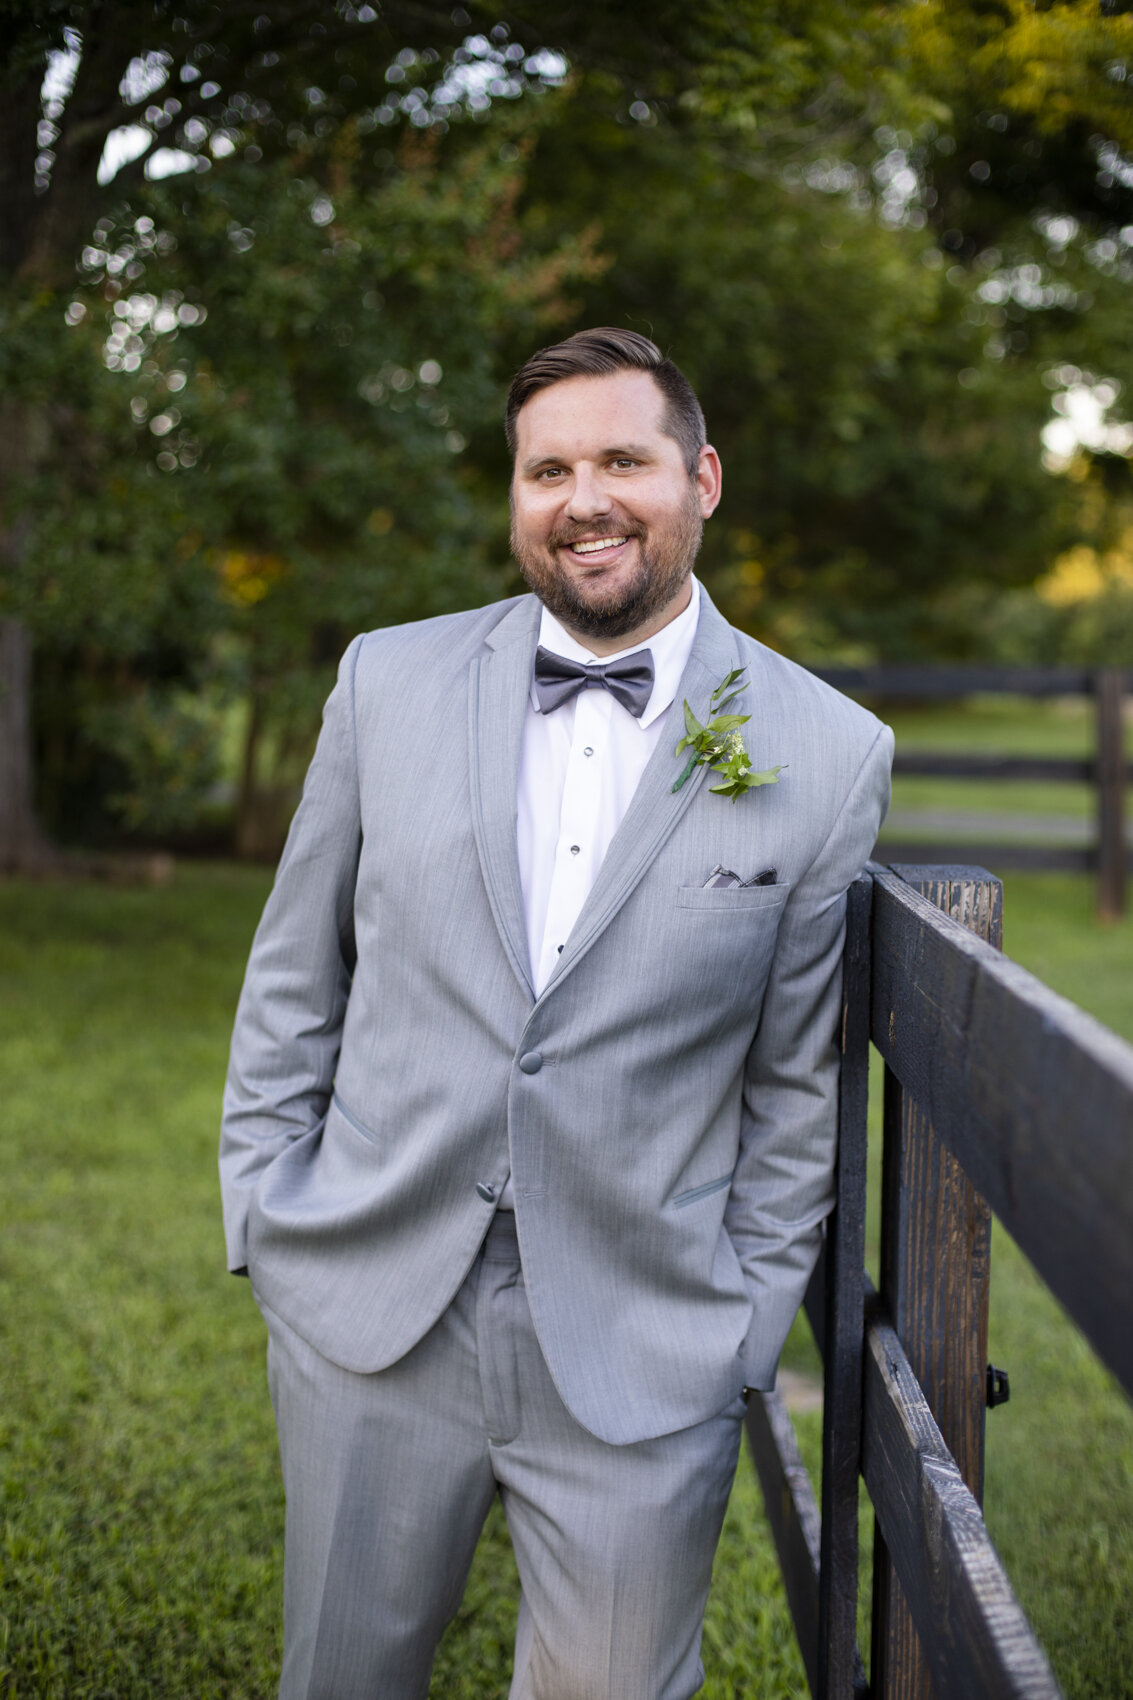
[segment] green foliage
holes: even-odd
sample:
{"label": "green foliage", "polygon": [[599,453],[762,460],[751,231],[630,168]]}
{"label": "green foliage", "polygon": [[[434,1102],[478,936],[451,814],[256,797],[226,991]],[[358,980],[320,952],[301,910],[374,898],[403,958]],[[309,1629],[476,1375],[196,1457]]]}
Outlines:
{"label": "green foliage", "polygon": [[934,0],[906,10],[899,40],[904,76],[939,102],[947,144],[930,146],[925,160],[934,191],[933,222],[951,237],[946,246],[970,259],[990,244],[1002,247],[1005,226],[1017,241],[1027,241],[1027,223],[1036,216],[1072,215],[1094,236],[1127,223],[1133,207],[1133,186],[1120,165],[1120,154],[1133,146],[1133,119],[1125,80],[1133,47],[1133,21],[1123,8],[1095,3],[1034,5],[1028,0],[998,0],[990,6],[954,5]]}
{"label": "green foliage", "polygon": [[91,715],[87,729],[94,743],[119,759],[128,778],[125,789],[108,797],[109,806],[120,816],[128,829],[159,835],[193,827],[205,801],[220,777],[217,722],[206,703],[184,692],[160,694],[151,688],[127,701],[116,701]]}
{"label": "green foliage", "polygon": [[[99,222],[64,325],[61,301],[50,300],[9,344],[8,375],[38,411],[54,445],[13,512],[34,520],[2,598],[37,629],[41,668],[82,646],[76,665],[89,684],[107,674],[145,682],[154,648],[181,653],[176,677],[198,689],[224,659],[224,687],[257,699],[256,731],[309,738],[337,656],[355,630],[487,601],[501,590],[503,492],[483,486],[463,458],[468,434],[494,420],[499,400],[492,362],[501,324],[535,326],[574,277],[593,266],[584,242],[568,239],[532,258],[509,240],[509,211],[519,184],[518,127],[505,112],[489,130],[476,127],[448,149],[410,129],[363,170],[359,129],[345,126],[329,159],[303,153],[269,166],[235,162],[218,183],[200,175],[157,182]],[[109,707],[82,720],[85,740],[121,757],[123,736],[107,737]],[[125,817],[157,827],[152,808],[130,804]],[[217,649],[221,632],[239,641]],[[36,359],[20,370],[24,346]]]}
{"label": "green foliage", "polygon": [[[468,18],[438,4],[330,9],[309,0],[226,12],[189,0],[172,12],[40,3],[15,10],[1,69],[11,97],[0,123],[14,199],[0,242],[0,610],[32,621],[55,703],[39,690],[43,797],[57,813],[65,751],[105,799],[120,782],[85,704],[213,685],[252,704],[244,772],[253,793],[271,740],[301,763],[336,656],[354,630],[485,601],[519,584],[507,558],[500,404],[509,373],[533,348],[585,323],[631,323],[665,343],[696,382],[727,471],[726,503],[706,536],[701,570],[736,623],[808,659],[1124,653],[1123,603],[1047,616],[1026,589],[1073,542],[1095,544],[1129,495],[1127,458],[1098,449],[1108,520],[1085,514],[1076,483],[1043,470],[1039,433],[1071,384],[1133,383],[1127,94],[1129,17],[1096,5],[877,5],[868,0],[656,6],[640,18],[609,7],[469,5]],[[147,181],[144,156],[98,186],[93,171],[108,129],[136,120],[149,146],[181,149],[181,172]],[[49,140],[32,149],[40,72],[73,30],[85,40],[73,95],[48,100]]]}
{"label": "green foliage", "polygon": [[671,790],[678,792],[698,766],[707,765],[722,776],[722,782],[709,789],[736,800],[745,790],[776,782],[781,766],[762,772],[754,772],[738,729],[750,719],[750,715],[727,714],[726,710],[742,694],[745,687],[740,681],[746,668],[732,670],[711,695],[708,721],[704,725],[697,719],[686,698],[683,705],[686,735],[677,742],[674,753],[679,756],[687,748],[693,752]]}
{"label": "green foliage", "polygon": [[973,624],[985,635],[985,653],[1007,664],[1024,665],[1037,664],[1133,668],[1133,587],[1114,582],[1098,594],[1066,606],[1053,606],[1031,589],[1018,590],[1003,598],[974,597],[969,605]]}
{"label": "green foliage", "polygon": [[218,627],[221,611],[212,586],[200,574],[192,552],[176,546],[189,531],[184,489],[160,478],[131,419],[129,395],[102,362],[105,323],[64,324],[63,303],[46,294],[27,305],[10,296],[0,303],[0,388],[9,407],[20,407],[24,429],[40,434],[50,449],[34,456],[27,476],[8,495],[4,515],[21,541],[0,581],[0,611],[27,619],[41,642],[126,657],[143,652],[160,633],[167,645],[198,649]]}

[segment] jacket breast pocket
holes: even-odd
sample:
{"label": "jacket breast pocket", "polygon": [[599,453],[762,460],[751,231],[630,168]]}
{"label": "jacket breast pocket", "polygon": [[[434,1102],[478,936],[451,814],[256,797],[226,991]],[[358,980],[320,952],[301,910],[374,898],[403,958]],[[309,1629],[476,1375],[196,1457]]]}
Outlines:
{"label": "jacket breast pocket", "polygon": [[729,887],[678,887],[665,942],[666,961],[672,981],[678,984],[682,1007],[694,1004],[713,1015],[714,1020],[757,1018],[775,950],[779,926],[790,887],[782,884],[773,886]]}
{"label": "jacket breast pocket", "polygon": [[712,914],[737,916],[757,910],[775,911],[783,906],[791,888],[788,884],[728,887],[677,887],[677,907]]}

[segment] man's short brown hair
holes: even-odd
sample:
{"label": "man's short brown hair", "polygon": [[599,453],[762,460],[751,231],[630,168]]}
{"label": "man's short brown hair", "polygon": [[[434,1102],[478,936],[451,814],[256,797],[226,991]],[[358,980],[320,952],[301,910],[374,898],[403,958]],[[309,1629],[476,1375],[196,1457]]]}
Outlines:
{"label": "man's short brown hair", "polygon": [[679,444],[690,478],[697,474],[700,449],[707,443],[704,415],[691,384],[676,365],[664,356],[654,342],[637,332],[613,327],[601,327],[582,331],[559,343],[540,350],[529,358],[514,377],[508,395],[505,417],[505,435],[513,460],[516,452],[516,418],[522,406],[537,392],[563,380],[581,376],[605,376],[629,369],[650,373],[666,401],[661,428]]}

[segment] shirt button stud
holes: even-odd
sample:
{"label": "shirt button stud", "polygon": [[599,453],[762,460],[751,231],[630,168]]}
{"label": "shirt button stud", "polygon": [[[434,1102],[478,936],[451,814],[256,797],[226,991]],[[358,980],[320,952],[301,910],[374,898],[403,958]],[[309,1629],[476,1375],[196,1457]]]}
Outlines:
{"label": "shirt button stud", "polygon": [[543,1058],[537,1050],[523,1054],[519,1061],[519,1069],[527,1075],[533,1075],[539,1072],[543,1064]]}
{"label": "shirt button stud", "polygon": [[585,757],[591,757],[594,753],[593,747],[589,746],[585,747],[583,752]]}
{"label": "shirt button stud", "polygon": [[580,847],[578,844],[570,846],[570,853],[576,857],[580,852]]}
{"label": "shirt button stud", "polygon": [[496,1193],[494,1186],[489,1183],[481,1181],[476,1184],[475,1190],[482,1200],[487,1203],[491,1203],[495,1201]]}

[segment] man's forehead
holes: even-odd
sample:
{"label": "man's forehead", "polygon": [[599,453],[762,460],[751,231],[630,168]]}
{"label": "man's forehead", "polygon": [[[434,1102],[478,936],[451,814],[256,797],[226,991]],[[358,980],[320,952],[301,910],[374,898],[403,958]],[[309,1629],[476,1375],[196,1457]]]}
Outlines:
{"label": "man's forehead", "polygon": [[596,376],[570,376],[540,390],[530,397],[516,416],[516,428],[521,460],[555,443],[619,448],[644,447],[647,440],[664,434],[665,397],[649,372],[630,370]]}

